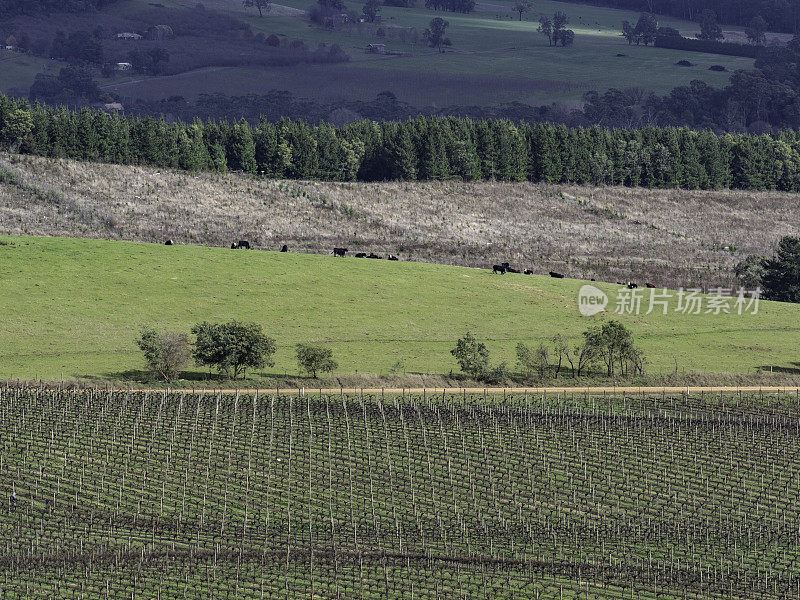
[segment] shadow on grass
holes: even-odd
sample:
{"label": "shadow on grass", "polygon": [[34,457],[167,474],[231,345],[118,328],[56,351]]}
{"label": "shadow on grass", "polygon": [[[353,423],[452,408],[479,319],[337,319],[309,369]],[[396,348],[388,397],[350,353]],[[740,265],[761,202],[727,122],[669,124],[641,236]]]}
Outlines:
{"label": "shadow on grass", "polygon": [[785,374],[800,375],[800,362],[792,362],[790,367],[773,365],[763,365],[758,367],[759,372],[769,372]]}

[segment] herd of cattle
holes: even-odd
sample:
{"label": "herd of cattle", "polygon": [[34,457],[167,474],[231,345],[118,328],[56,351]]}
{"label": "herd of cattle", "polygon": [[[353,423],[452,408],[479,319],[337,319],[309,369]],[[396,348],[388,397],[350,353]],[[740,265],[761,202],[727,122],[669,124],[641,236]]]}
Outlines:
{"label": "herd of cattle", "polygon": [[[510,266],[508,262],[493,265],[492,270],[493,274],[518,273],[522,273],[528,275],[534,274],[533,270],[527,269],[520,271]],[[232,249],[252,249],[248,240],[240,240],[237,242],[233,242],[230,247]],[[359,252],[353,255],[357,258],[383,259],[382,256],[372,253]],[[338,247],[334,247],[332,254],[336,257],[346,257],[349,248]],[[624,283],[616,282],[620,285],[625,285],[630,289],[634,289],[638,288],[638,284],[631,282]],[[550,271],[549,276],[555,278],[565,278],[563,274]],[[386,260],[393,261],[399,261],[398,257],[393,255],[389,255]],[[281,248],[279,252],[288,252],[288,246],[284,244]],[[172,238],[165,241],[165,245],[174,245]],[[653,284],[647,283],[646,288],[655,288]]]}

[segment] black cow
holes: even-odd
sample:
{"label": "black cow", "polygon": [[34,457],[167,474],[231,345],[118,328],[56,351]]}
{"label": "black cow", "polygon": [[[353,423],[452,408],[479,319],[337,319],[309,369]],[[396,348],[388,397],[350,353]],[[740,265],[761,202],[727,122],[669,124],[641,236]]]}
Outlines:
{"label": "black cow", "polygon": [[167,246],[171,246],[175,244],[174,243],[172,239],[168,239],[165,241],[165,245]]}
{"label": "black cow", "polygon": [[366,257],[366,253],[362,252],[358,253],[356,253],[355,256],[357,258],[364,258]]}
{"label": "black cow", "polygon": [[629,282],[627,284],[628,289],[637,289],[638,287],[637,283]]}
{"label": "black cow", "polygon": [[288,252],[288,247],[285,243],[281,248],[280,252]]}
{"label": "black cow", "polygon": [[510,267],[506,267],[506,271],[509,273],[519,273],[519,271],[515,269]]}
{"label": "black cow", "polygon": [[373,253],[371,253],[365,258],[372,259],[381,259],[382,257]]}
{"label": "black cow", "polygon": [[509,263],[508,262],[505,262],[501,263],[501,266],[505,267],[508,271],[509,265]]}
{"label": "black cow", "polygon": [[529,269],[524,269],[523,273],[527,275],[532,275],[533,273],[533,271]]}
{"label": "black cow", "polygon": [[506,273],[506,267],[503,265],[493,265],[493,274],[500,273],[501,275]]}
{"label": "black cow", "polygon": [[399,260],[398,257],[394,256],[395,255],[390,255],[388,258],[389,261],[397,261]]}
{"label": "black cow", "polygon": [[549,272],[549,275],[553,278],[564,278],[564,275],[556,272]]}
{"label": "black cow", "polygon": [[652,284],[648,283],[646,283],[646,287],[650,289],[654,289],[656,286]]}
{"label": "black cow", "polygon": [[244,240],[240,240],[238,243],[234,242],[231,246],[231,249],[250,249],[251,247],[248,241]]}
{"label": "black cow", "polygon": [[348,250],[347,248],[334,247],[333,252],[334,256],[339,257],[345,257],[346,254]]}

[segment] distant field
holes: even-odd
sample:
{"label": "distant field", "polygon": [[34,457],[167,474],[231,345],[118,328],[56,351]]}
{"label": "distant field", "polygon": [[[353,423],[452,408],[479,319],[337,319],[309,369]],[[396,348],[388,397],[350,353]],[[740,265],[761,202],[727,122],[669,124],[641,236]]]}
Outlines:
{"label": "distant field", "polygon": [[[493,275],[491,270],[303,254],[61,238],[0,237],[0,378],[49,379],[84,377],[121,378],[144,365],[133,341],[143,324],[188,332],[196,321],[236,319],[259,322],[279,343],[275,366],[254,377],[298,374],[292,346],[312,342],[330,345],[340,365],[335,375],[405,373],[448,373],[458,368],[449,352],[458,337],[468,330],[487,342],[494,362],[513,364],[516,343],[537,344],[560,332],[574,339],[589,325],[613,316],[618,285],[596,284],[611,297],[611,312],[585,319],[577,311],[578,289],[586,282],[535,275]],[[618,317],[631,327],[646,354],[650,374],[699,373],[754,374],[758,368],[771,366],[792,372],[800,355],[800,305],[762,302],[757,314],[686,315],[674,311],[677,301],[673,298],[670,313]],[[195,377],[202,380],[204,369],[192,369]]]}
{"label": "distant field", "polygon": [[[307,65],[284,69],[230,67],[186,73],[174,79],[148,79],[110,89],[130,100],[159,98],[178,93],[190,98],[205,91],[241,95],[279,89],[329,100],[373,98],[380,91],[391,90],[402,100],[418,105],[493,105],[514,100],[537,105],[558,101],[572,103],[580,101],[586,90],[636,86],[661,94],[697,78],[720,87],[728,81],[731,74],[709,71],[710,65],[722,65],[732,71],[753,66],[751,59],[692,53],[693,67],[679,67],[674,63],[687,56],[679,51],[630,46],[619,35],[623,19],[636,21],[637,13],[552,1],[535,2],[533,11],[520,23],[510,0],[479,4],[476,12],[466,15],[429,11],[421,5],[412,9],[382,7],[384,38],[376,37],[377,25],[353,25],[337,31],[327,31],[279,8],[259,19],[257,12],[231,0],[209,0],[204,6],[222,11],[249,24],[255,33],[277,34],[286,40],[301,39],[309,46],[338,43],[352,56],[352,63],[320,67]],[[415,27],[420,36],[434,16],[442,16],[450,22],[448,33],[454,45],[445,55],[400,39],[401,28]],[[561,9],[571,17],[570,27],[577,33],[574,48],[549,48],[545,37],[536,32],[539,14],[550,14]],[[377,57],[364,54],[364,47],[371,42],[381,42],[404,56]],[[697,24],[666,18],[659,21],[688,33],[696,30]],[[110,10],[120,14],[148,5],[142,0],[114,5]],[[279,5],[303,10],[313,3],[307,0],[287,0]],[[164,0],[165,6],[194,6],[186,1]],[[351,2],[348,7],[358,12],[362,4]]]}
{"label": "distant field", "polygon": [[58,62],[14,52],[0,51],[0,93],[16,93],[26,96],[38,73],[57,74],[59,69],[65,64]]}

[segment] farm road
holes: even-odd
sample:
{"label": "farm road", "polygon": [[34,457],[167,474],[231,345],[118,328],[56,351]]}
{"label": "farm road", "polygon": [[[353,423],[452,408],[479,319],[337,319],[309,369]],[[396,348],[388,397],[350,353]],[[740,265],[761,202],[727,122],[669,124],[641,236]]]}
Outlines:
{"label": "farm road", "polygon": [[[690,394],[711,393],[763,393],[796,394],[800,399],[800,387],[762,386],[707,386],[699,387],[687,386],[647,387],[625,386],[618,387],[608,386],[604,387],[522,387],[500,388],[496,387],[478,388],[330,388],[290,388],[268,389],[240,388],[175,388],[172,392],[215,393],[231,394],[270,393],[277,392],[280,396],[299,392],[306,394],[367,394],[371,395],[382,394],[398,395],[402,394],[457,395],[468,394],[475,395],[484,393],[493,395],[504,394],[529,394],[556,395],[574,393],[593,395],[602,394],[641,394],[650,395],[684,393]],[[162,390],[147,388],[117,388],[111,391],[128,392],[157,392]]]}

